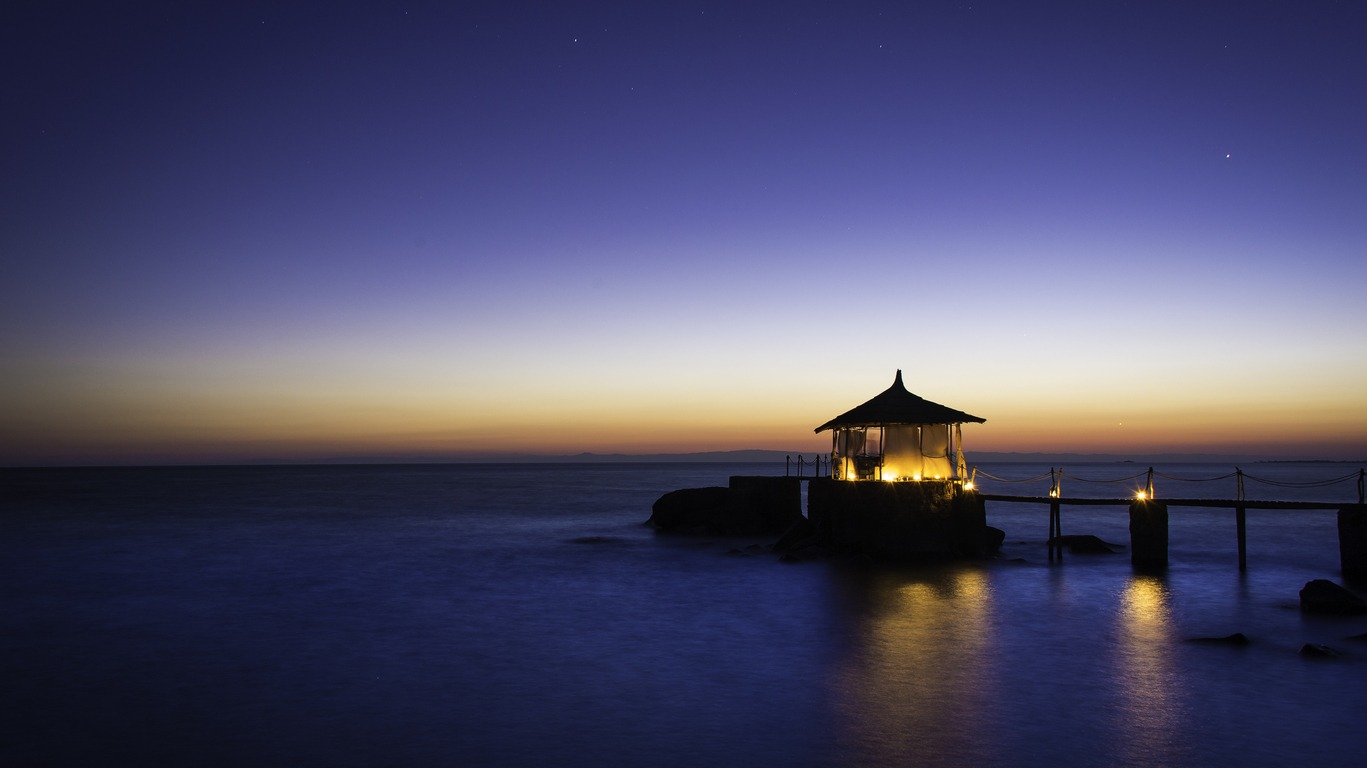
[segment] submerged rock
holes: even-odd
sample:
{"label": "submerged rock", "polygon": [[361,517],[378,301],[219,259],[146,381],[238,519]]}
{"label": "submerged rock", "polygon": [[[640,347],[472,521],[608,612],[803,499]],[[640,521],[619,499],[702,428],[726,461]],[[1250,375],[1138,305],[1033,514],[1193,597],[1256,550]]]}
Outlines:
{"label": "submerged rock", "polygon": [[1049,540],[1049,544],[1065,547],[1073,554],[1115,554],[1117,545],[1110,544],[1093,535],[1068,535],[1055,537]]}
{"label": "submerged rock", "polygon": [[998,551],[1003,543],[1005,538],[1005,532],[1001,529],[991,526],[984,526],[980,535],[980,540],[981,550],[985,553],[990,553]]}
{"label": "submerged rock", "polygon": [[1241,632],[1237,632],[1230,635],[1219,637],[1201,637],[1188,639],[1186,642],[1204,644],[1217,644],[1237,646],[1246,646],[1251,643],[1250,639]]}
{"label": "submerged rock", "polygon": [[1367,613],[1367,602],[1352,592],[1334,582],[1323,579],[1309,581],[1300,592],[1300,607],[1303,612],[1336,615],[1346,615]]}
{"label": "submerged rock", "polygon": [[813,546],[819,542],[817,532],[811,522],[805,518],[794,521],[772,546],[775,552],[789,552]]}
{"label": "submerged rock", "polygon": [[1330,659],[1340,657],[1340,653],[1331,647],[1324,645],[1307,643],[1301,647],[1299,653],[1302,657]]}

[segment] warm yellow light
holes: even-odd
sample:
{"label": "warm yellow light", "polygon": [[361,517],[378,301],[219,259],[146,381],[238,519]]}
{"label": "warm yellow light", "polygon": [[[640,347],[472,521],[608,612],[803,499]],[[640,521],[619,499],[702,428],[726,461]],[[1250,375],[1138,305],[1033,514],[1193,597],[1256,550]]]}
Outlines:
{"label": "warm yellow light", "polygon": [[899,478],[894,474],[889,475],[884,475],[883,479],[890,482],[895,481]]}
{"label": "warm yellow light", "polygon": [[1147,496],[1146,492],[1142,490],[1136,492],[1135,497],[1137,500],[1142,501],[1146,500]]}
{"label": "warm yellow light", "polygon": [[921,481],[923,477],[919,474],[914,474],[911,478],[915,481]]}
{"label": "warm yellow light", "polygon": [[1059,494],[1058,490],[1051,489],[1049,492],[1049,496],[1052,497],[1056,498],[1060,495]]}
{"label": "warm yellow light", "polygon": [[964,490],[971,491],[975,489],[974,483],[970,481],[966,481],[963,485]]}

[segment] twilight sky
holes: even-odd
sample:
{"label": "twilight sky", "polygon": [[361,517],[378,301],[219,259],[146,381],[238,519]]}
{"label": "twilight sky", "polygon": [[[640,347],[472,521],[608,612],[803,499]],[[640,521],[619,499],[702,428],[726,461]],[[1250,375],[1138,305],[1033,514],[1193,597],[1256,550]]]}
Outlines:
{"label": "twilight sky", "polygon": [[0,10],[0,132],[0,464],[172,462],[525,451],[547,453],[830,448],[812,428],[885,389],[900,367],[911,392],[988,419],[964,428],[966,451],[1205,451],[1357,459],[1367,455],[1367,10],[1362,2],[937,2],[314,3],[10,3]]}

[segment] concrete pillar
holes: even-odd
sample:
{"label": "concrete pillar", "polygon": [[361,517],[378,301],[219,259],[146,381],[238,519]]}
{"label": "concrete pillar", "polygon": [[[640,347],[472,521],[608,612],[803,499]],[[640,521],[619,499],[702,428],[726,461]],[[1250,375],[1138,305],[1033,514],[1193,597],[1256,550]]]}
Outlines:
{"label": "concrete pillar", "polygon": [[1141,567],[1162,567],[1167,565],[1168,553],[1168,512],[1166,504],[1150,500],[1132,502],[1129,508],[1132,564]]}
{"label": "concrete pillar", "polygon": [[825,544],[838,554],[859,554],[886,560],[921,560],[975,555],[981,545],[985,524],[985,508],[977,494],[956,497],[951,481],[900,482],[813,480],[808,487],[808,518]]}
{"label": "concrete pillar", "polygon": [[760,531],[782,533],[802,516],[801,480],[797,477],[743,476],[731,476],[729,480],[730,504],[736,514],[756,521]]}
{"label": "concrete pillar", "polygon": [[1341,507],[1338,511],[1338,531],[1342,573],[1346,576],[1367,577],[1367,505],[1357,504]]}

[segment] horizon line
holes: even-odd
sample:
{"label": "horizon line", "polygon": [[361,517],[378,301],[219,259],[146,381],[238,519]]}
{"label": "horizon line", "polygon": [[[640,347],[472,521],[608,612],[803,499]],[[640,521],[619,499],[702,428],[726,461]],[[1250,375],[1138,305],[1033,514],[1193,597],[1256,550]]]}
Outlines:
{"label": "horizon line", "polygon": [[[550,454],[523,452],[488,454],[345,455],[290,458],[280,457],[256,457],[239,459],[170,461],[138,460],[123,462],[73,460],[68,463],[5,464],[0,469],[35,469],[294,466],[349,466],[463,464],[487,464],[662,463],[743,463],[768,464],[813,455],[824,458],[830,452],[802,452],[771,449],[733,449],[729,450],[637,453],[584,451],[571,454]],[[1367,458],[1343,459],[1333,458],[1277,457],[1272,455],[1182,451],[1131,453],[1064,451],[972,451],[964,455],[981,463],[1036,463],[1050,461],[1109,463],[1312,463],[1367,464]]]}

